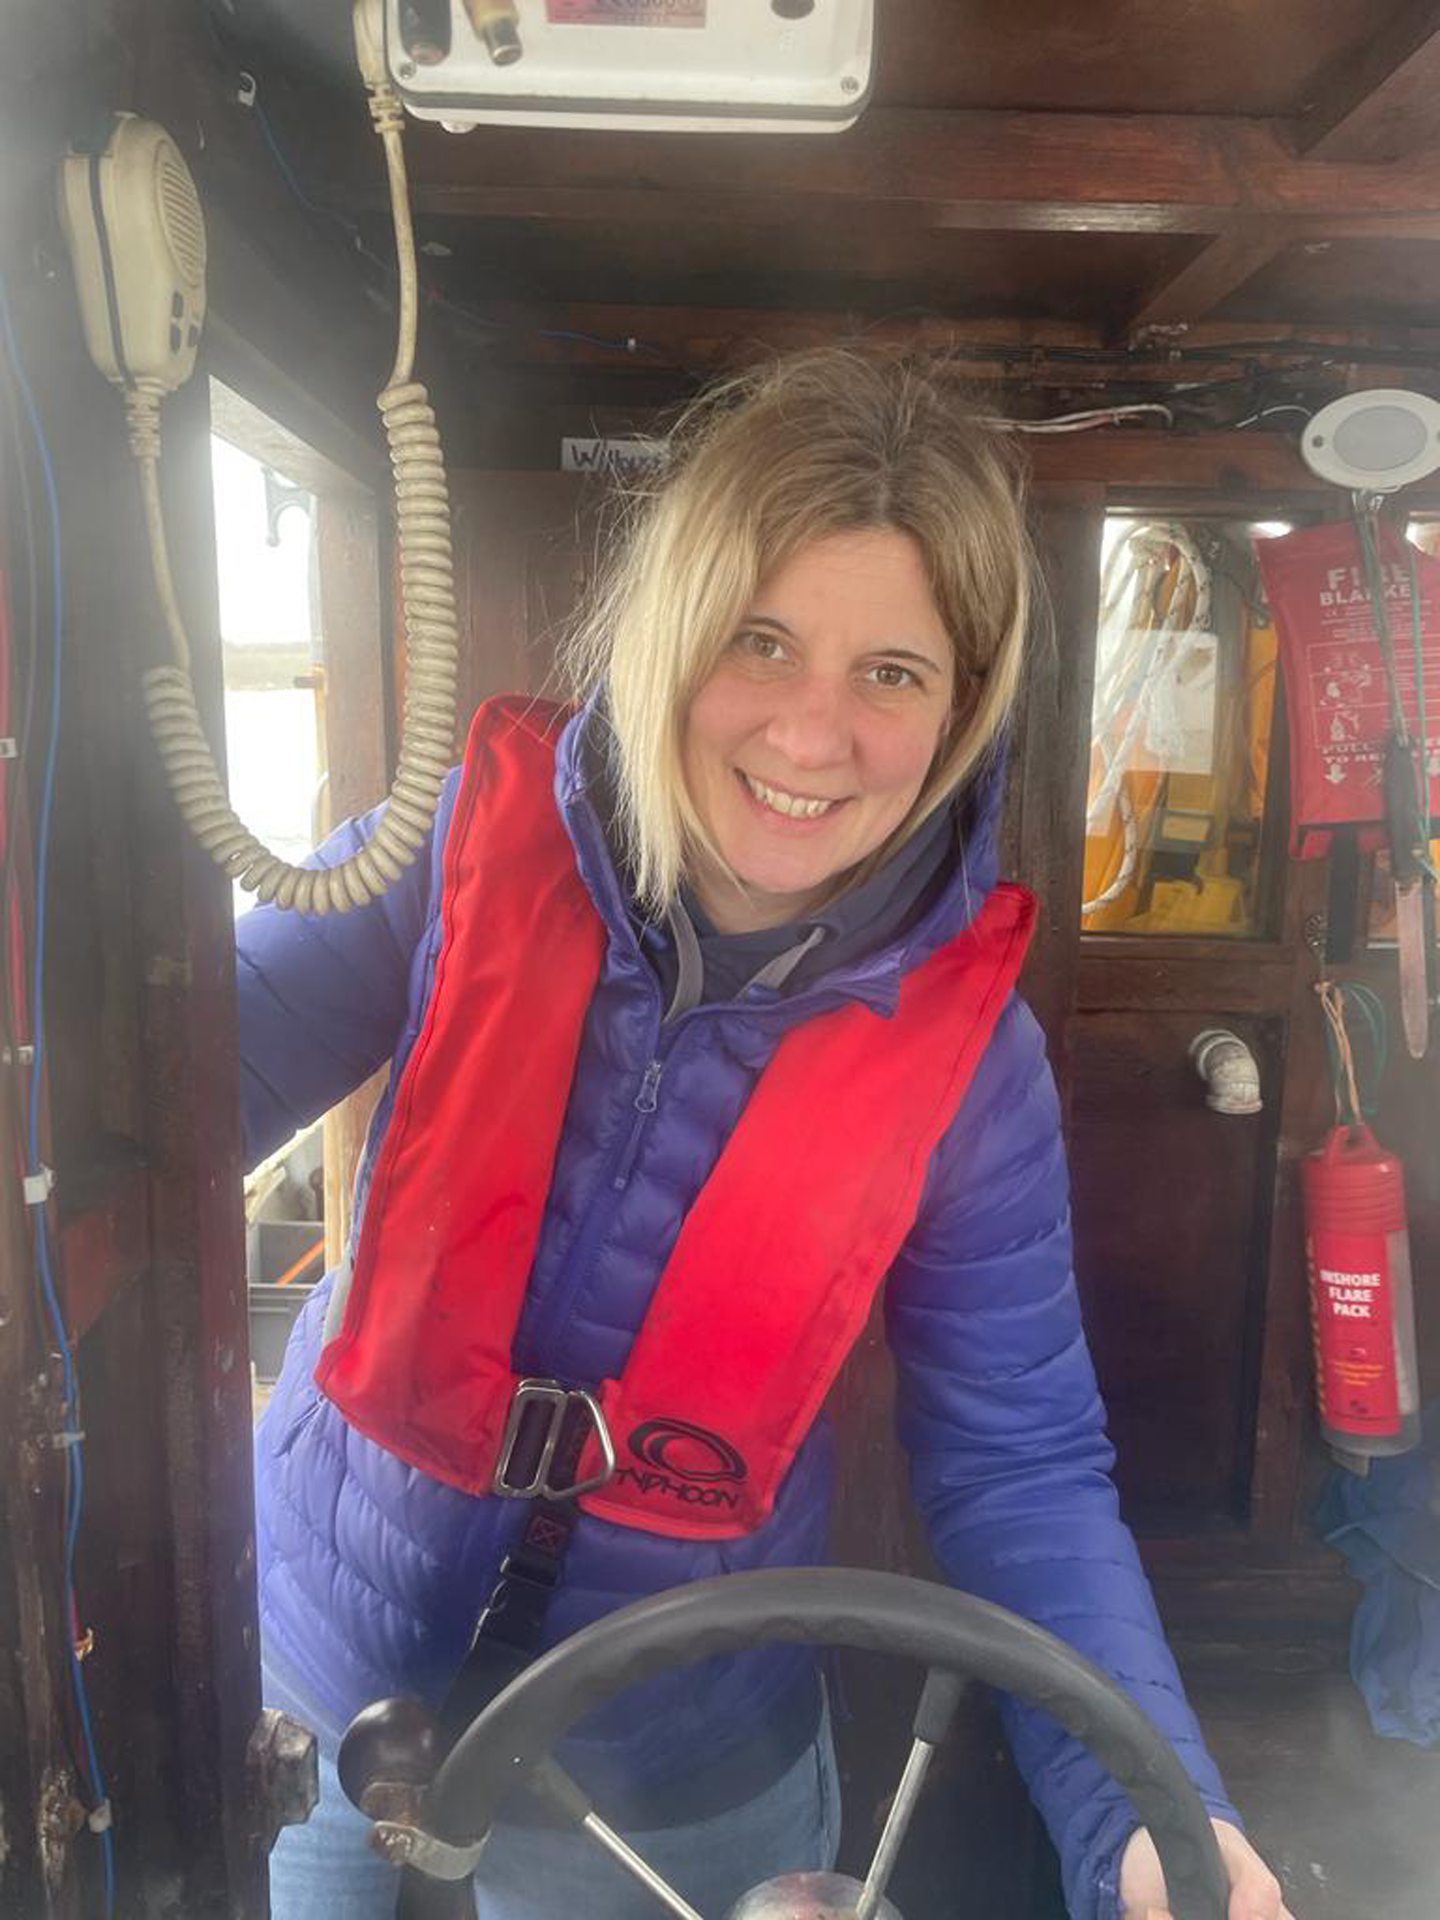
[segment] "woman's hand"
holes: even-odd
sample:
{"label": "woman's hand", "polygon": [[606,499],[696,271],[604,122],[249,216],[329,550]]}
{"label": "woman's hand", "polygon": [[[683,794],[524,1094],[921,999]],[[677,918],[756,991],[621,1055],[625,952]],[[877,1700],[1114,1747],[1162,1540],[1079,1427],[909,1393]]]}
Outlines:
{"label": "woman's hand", "polygon": [[[1212,1822],[1231,1887],[1227,1920],[1295,1920],[1284,1903],[1279,1881],[1233,1823],[1217,1819]],[[1119,1907],[1122,1920],[1171,1920],[1159,1857],[1147,1829],[1138,1829],[1131,1837],[1122,1857],[1119,1881]]]}

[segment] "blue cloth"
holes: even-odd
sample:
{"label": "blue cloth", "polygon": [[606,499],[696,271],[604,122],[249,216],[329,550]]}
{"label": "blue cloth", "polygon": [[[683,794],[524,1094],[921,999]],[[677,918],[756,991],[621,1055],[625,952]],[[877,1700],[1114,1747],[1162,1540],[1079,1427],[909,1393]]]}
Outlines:
{"label": "blue cloth", "polygon": [[[952,1582],[1052,1629],[1115,1675],[1175,1745],[1212,1812],[1235,1819],[1188,1706],[1109,1475],[1113,1461],[1072,1279],[1068,1184],[1056,1094],[1035,1019],[1017,997],[1005,1009],[962,1109],[933,1156],[916,1224],[887,1282],[886,1321],[898,1371],[899,1425],[935,1556]],[[589,790],[576,719],[560,740],[555,797],[609,938],[582,1040],[545,1222],[514,1354],[518,1369],[590,1384],[620,1371],[681,1225],[782,1034],[798,1022],[850,1002],[893,1013],[903,974],[967,924],[995,882],[999,767],[976,781],[948,884],[905,933],[788,994],[762,987],[664,1023],[660,984],[642,952]],[[257,1439],[258,1542],[263,1630],[273,1698],[334,1739],[358,1707],[383,1694],[443,1692],[521,1518],[515,1503],[466,1496],[408,1467],[351,1429],[313,1385],[328,1288],[322,1286],[302,1317]],[[251,1154],[258,1158],[393,1056],[392,1093],[423,1016],[439,941],[440,860],[456,787],[449,782],[430,851],[381,902],[322,920],[257,907],[240,922],[239,984],[245,1109]],[[603,1806],[606,1781],[662,1782],[751,1743],[777,1700],[791,1699],[810,1657],[803,1649],[774,1648],[728,1657],[638,1687],[581,1727],[561,1756]],[[800,1451],[766,1525],[740,1541],[684,1543],[582,1516],[547,1627],[553,1641],[633,1599],[710,1574],[824,1561],[834,1474],[833,1437],[822,1419]],[[1012,1705],[1007,1722],[1018,1761],[1059,1850],[1072,1914],[1100,1920],[1112,1910],[1118,1852],[1136,1823],[1130,1804],[1095,1761],[1044,1714]],[[360,1211],[392,1095],[380,1103],[356,1191]],[[321,857],[343,859],[371,830],[363,820],[338,830]],[[636,1093],[657,1060],[664,1072],[653,1114],[636,1111]]]}
{"label": "blue cloth", "polygon": [[1440,1402],[1425,1410],[1422,1447],[1402,1456],[1375,1459],[1364,1477],[1339,1469],[1332,1474],[1317,1509],[1316,1522],[1327,1542],[1341,1551],[1364,1590],[1351,1628],[1351,1673],[1367,1704],[1374,1732],[1431,1747],[1440,1741]]}
{"label": "blue cloth", "polygon": [[[830,1869],[835,1862],[840,1830],[839,1786],[828,1715],[811,1745],[783,1776],[751,1801],[715,1817],[653,1832],[626,1832],[625,1839],[703,1915],[719,1920],[749,1887],[783,1872]],[[576,1834],[511,1825],[494,1829],[476,1876],[477,1910],[485,1920],[651,1920],[665,1909],[591,1839]],[[396,1871],[368,1847],[369,1822],[345,1800],[331,1757],[321,1754],[319,1804],[307,1824],[282,1830],[270,1861],[271,1920],[393,1920],[398,1882]]]}

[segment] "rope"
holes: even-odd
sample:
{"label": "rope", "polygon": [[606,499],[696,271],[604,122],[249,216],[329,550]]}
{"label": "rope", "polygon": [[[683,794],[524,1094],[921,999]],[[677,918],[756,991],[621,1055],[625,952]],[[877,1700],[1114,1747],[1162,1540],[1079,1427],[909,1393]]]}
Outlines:
{"label": "rope", "polygon": [[[1328,1025],[1333,1064],[1338,1057],[1339,1072],[1334,1074],[1336,1118],[1337,1124],[1355,1125],[1361,1110],[1352,1051],[1344,1019],[1343,1000],[1340,990],[1331,981],[1321,981],[1317,988]],[[1342,1085],[1348,1104],[1341,1099]]]}
{"label": "rope", "polygon": [[[1339,983],[1324,978],[1315,985],[1327,1023],[1327,1041],[1337,1124],[1353,1127],[1374,1116],[1378,1108],[1379,1090],[1388,1057],[1388,1024],[1383,1004],[1370,988],[1358,983]],[[1370,1098],[1363,1096],[1347,1019],[1347,1005],[1366,1022],[1372,1059]]]}

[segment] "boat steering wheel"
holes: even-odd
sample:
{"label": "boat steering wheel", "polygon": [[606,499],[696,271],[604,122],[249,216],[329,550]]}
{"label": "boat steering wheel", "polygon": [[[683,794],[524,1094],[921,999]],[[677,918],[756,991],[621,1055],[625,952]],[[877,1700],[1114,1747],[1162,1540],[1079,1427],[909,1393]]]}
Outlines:
{"label": "boat steering wheel", "polygon": [[[413,1702],[380,1701],[355,1718],[341,1748],[340,1773],[347,1794],[375,1823],[375,1844],[392,1860],[448,1885],[461,1902],[413,1910],[465,1912],[471,1875],[502,1804],[522,1784],[607,1850],[679,1920],[780,1920],[803,1914],[827,1920],[899,1920],[883,1895],[934,1748],[946,1734],[968,1679],[1003,1690],[1048,1713],[1092,1752],[1127,1793],[1160,1854],[1174,1920],[1226,1920],[1229,1886],[1208,1814],[1175,1753],[1134,1702],[1092,1663],[1048,1633],[998,1607],[933,1583],[881,1572],[829,1568],[728,1575],[668,1591],[609,1615],[537,1659],[474,1719],[442,1761],[433,1716]],[[912,1658],[927,1668],[908,1760],[864,1883],[829,1874],[790,1874],[753,1890],[725,1916],[701,1915],[618,1835],[548,1755],[569,1728],[626,1688],[664,1670],[774,1642],[843,1646]]]}

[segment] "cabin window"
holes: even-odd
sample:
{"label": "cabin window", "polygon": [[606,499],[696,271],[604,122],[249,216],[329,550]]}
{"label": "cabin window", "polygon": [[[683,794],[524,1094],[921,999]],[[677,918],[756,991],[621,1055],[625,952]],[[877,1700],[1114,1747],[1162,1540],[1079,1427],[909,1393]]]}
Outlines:
{"label": "cabin window", "polygon": [[[289,862],[299,861],[343,819],[363,812],[383,797],[387,783],[387,682],[380,551],[374,496],[366,486],[243,397],[211,381],[211,451],[220,628],[223,647],[227,771],[232,804],[258,837]],[[379,1085],[380,1076],[278,1149],[245,1179],[245,1208],[252,1367],[257,1411],[269,1393],[293,1319],[326,1267],[335,1263],[344,1244],[356,1161]],[[235,915],[252,910],[254,896],[234,887]]]}
{"label": "cabin window", "polygon": [[1253,937],[1266,931],[1263,879],[1269,847],[1267,805],[1276,683],[1276,636],[1260,593],[1252,539],[1274,529],[1238,521],[1180,521],[1115,514],[1107,517],[1104,533],[1087,804],[1082,925],[1088,933]]}
{"label": "cabin window", "polygon": [[[321,838],[320,816],[324,763],[318,704],[320,642],[313,579],[313,496],[219,433],[212,433],[211,448],[220,626],[223,649],[226,756],[231,803],[259,838],[289,862],[299,861]],[[255,898],[234,884],[236,916],[252,907]]]}

